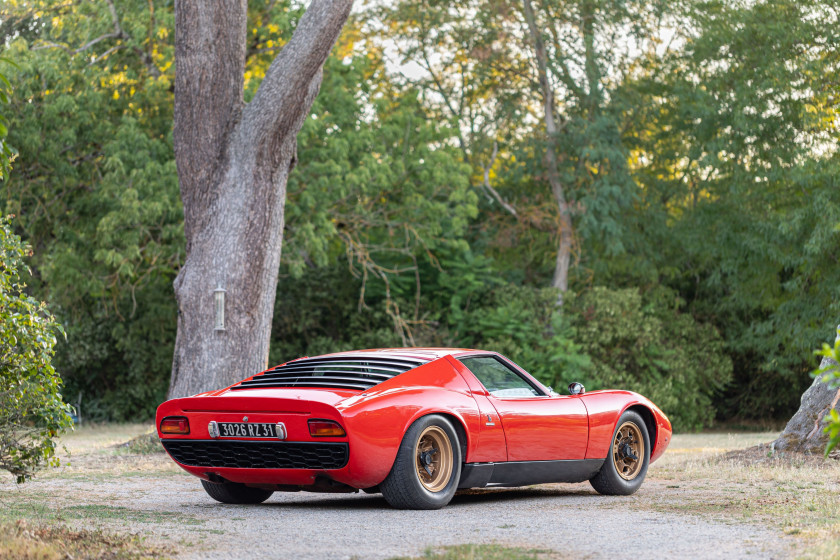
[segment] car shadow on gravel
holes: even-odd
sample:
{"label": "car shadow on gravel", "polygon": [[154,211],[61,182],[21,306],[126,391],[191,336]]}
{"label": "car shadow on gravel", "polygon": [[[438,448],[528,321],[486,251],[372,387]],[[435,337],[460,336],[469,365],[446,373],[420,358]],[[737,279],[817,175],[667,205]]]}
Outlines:
{"label": "car shadow on gravel", "polygon": [[535,498],[584,497],[597,497],[593,490],[585,488],[576,489],[551,487],[520,487],[512,488],[472,489],[458,492],[450,505],[492,502]]}
{"label": "car shadow on gravel", "polygon": [[[560,498],[591,499],[596,500],[599,496],[589,489],[574,489],[547,487],[528,487],[524,488],[502,488],[462,490],[457,493],[446,508],[454,508],[483,503],[494,503],[510,501],[525,501],[531,499]],[[288,509],[308,509],[365,510],[392,509],[381,495],[362,495],[354,494],[325,498],[324,495],[299,493],[278,495],[286,499],[279,501],[272,500],[266,503],[252,507],[272,507]],[[230,507],[219,503],[217,507]]]}
{"label": "car shadow on gravel", "polygon": [[381,495],[361,495],[348,494],[338,497],[323,498],[322,495],[312,494],[311,499],[303,493],[295,494],[294,498],[281,501],[270,501],[256,507],[273,507],[287,509],[313,509],[322,510],[326,508],[340,510],[371,510],[382,509],[390,507]]}

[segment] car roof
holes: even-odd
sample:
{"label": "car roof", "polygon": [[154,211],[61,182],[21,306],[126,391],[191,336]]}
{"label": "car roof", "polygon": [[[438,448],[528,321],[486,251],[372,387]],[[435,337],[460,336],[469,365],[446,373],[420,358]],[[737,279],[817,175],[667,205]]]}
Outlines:
{"label": "car roof", "polygon": [[398,358],[400,357],[418,359],[426,361],[432,361],[448,355],[459,355],[465,353],[478,352],[476,350],[461,348],[412,347],[410,348],[398,348],[370,349],[340,352],[318,356],[309,356],[304,358],[330,357],[377,356],[383,357]]}

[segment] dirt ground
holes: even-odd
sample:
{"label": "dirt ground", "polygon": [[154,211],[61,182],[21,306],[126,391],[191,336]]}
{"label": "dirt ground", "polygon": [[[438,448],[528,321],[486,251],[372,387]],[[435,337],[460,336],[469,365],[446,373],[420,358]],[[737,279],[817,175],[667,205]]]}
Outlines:
{"label": "dirt ground", "polygon": [[178,468],[164,453],[139,454],[119,445],[151,428],[141,425],[86,426],[65,437],[64,465],[20,486],[7,477],[0,479],[0,521],[64,525],[76,529],[92,529],[141,538],[162,555],[185,559],[286,558],[386,558],[422,555],[427,548],[472,543],[492,543],[545,550],[554,558],[650,557],[755,558],[840,557],[840,463],[817,458],[773,457],[761,449],[739,454],[728,453],[773,440],[775,433],[676,435],[666,455],[652,465],[643,488],[631,497],[599,497],[587,483],[543,485],[520,489],[477,490],[459,493],[448,507],[436,512],[397,511],[389,508],[380,495],[344,494],[277,493],[262,506],[231,506],[216,503],[204,493],[198,481]]}

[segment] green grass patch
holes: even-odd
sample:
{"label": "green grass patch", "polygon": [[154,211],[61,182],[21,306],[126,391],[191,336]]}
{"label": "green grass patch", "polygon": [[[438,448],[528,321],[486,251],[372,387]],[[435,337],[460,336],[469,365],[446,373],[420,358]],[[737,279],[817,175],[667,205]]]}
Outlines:
{"label": "green grass patch", "polygon": [[147,478],[151,480],[156,480],[162,477],[187,477],[192,476],[180,469],[176,470],[168,467],[168,465],[162,468],[152,468],[134,471],[126,471],[110,472],[105,470],[99,471],[70,470],[64,471],[59,470],[46,472],[39,477],[41,480],[60,480],[82,482],[112,482],[116,480],[130,478],[130,479],[143,478]]}
{"label": "green grass patch", "polygon": [[120,506],[113,506],[92,504],[61,506],[55,504],[45,495],[29,495],[28,500],[4,501],[0,503],[3,507],[0,513],[0,521],[8,522],[22,520],[38,522],[67,521],[83,519],[87,520],[116,521],[127,523],[149,523],[158,524],[171,523],[179,525],[199,525],[205,522],[195,517],[175,512],[133,509]]}
{"label": "green grass patch", "polygon": [[557,557],[551,550],[529,549],[517,547],[511,547],[495,544],[463,544],[427,549],[422,557],[417,558],[399,557],[392,560],[516,560],[546,560]]}
{"label": "green grass patch", "polygon": [[814,547],[799,554],[797,557],[804,560],[815,560],[836,559],[840,558],[840,538],[833,537],[823,541]]}
{"label": "green grass patch", "polygon": [[129,522],[150,523],[158,524],[168,522],[175,522],[181,525],[198,525],[204,522],[194,517],[173,512],[148,510],[137,510],[119,506],[93,505],[66,506],[61,511],[65,517],[70,518],[110,520],[116,520]]}

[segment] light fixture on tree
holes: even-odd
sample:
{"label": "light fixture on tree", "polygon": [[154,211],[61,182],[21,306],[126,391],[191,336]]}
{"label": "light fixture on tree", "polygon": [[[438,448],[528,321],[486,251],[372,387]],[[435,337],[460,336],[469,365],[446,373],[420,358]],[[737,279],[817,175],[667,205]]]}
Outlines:
{"label": "light fixture on tree", "polygon": [[225,302],[225,296],[226,290],[220,286],[214,290],[215,316],[215,331],[225,331],[225,316],[224,312]]}

